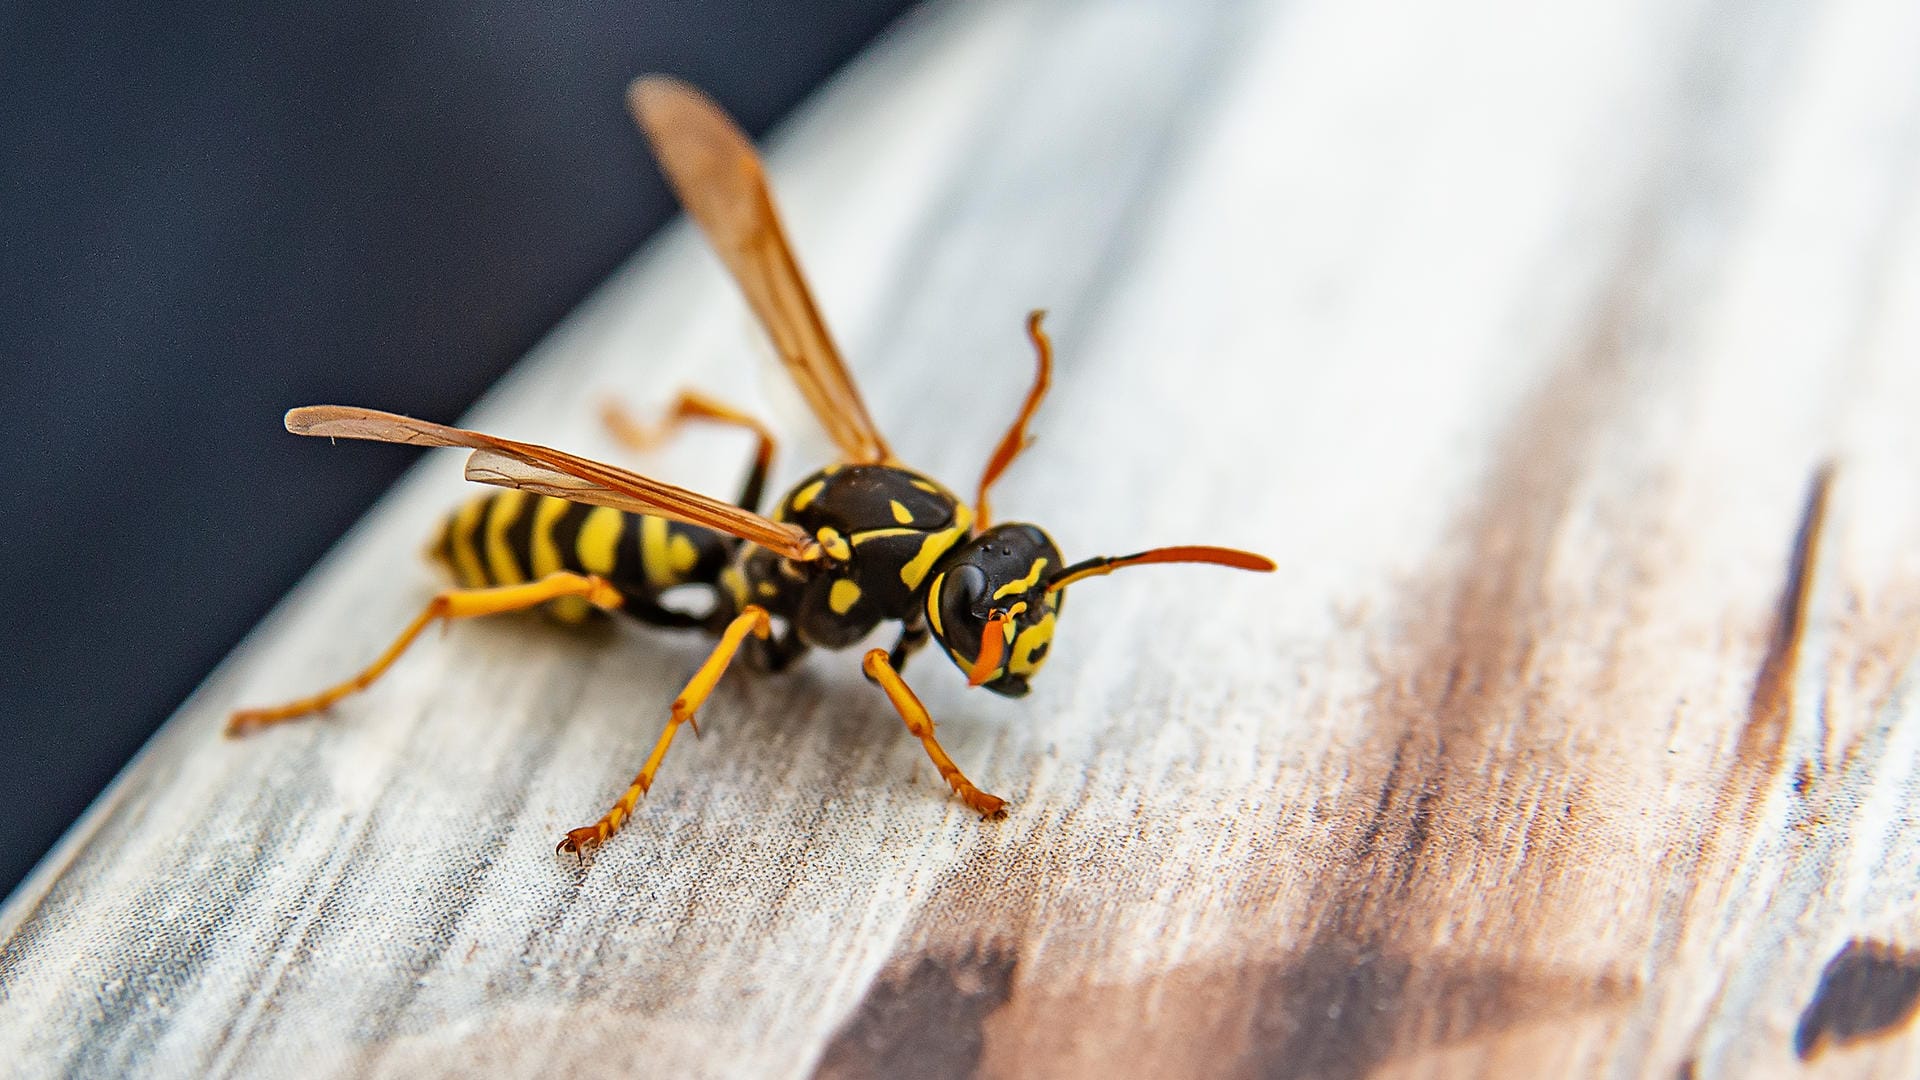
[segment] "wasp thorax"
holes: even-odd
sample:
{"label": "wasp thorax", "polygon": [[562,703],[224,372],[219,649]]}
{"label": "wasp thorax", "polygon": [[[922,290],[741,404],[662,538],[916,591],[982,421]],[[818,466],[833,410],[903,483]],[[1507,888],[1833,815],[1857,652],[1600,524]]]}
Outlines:
{"label": "wasp thorax", "polygon": [[[953,661],[989,689],[1007,696],[1022,696],[1029,691],[1028,680],[1046,660],[1062,595],[1045,589],[1046,578],[1061,569],[1061,556],[1051,539],[1035,525],[1016,523],[993,526],[951,553],[927,598],[929,623]],[[984,646],[991,654],[991,646],[984,638],[990,625],[997,622],[1002,640],[999,655],[990,670],[975,674]]]}

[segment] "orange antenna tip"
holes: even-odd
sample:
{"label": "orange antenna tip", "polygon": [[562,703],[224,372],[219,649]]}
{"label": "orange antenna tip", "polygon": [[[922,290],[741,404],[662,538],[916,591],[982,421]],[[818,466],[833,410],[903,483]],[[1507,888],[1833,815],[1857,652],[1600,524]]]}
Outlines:
{"label": "orange antenna tip", "polygon": [[1255,572],[1271,572],[1277,569],[1277,564],[1267,557],[1242,550],[1202,545],[1189,545],[1158,548],[1122,557],[1097,557],[1066,567],[1049,579],[1045,587],[1048,592],[1056,591],[1082,579],[1109,574],[1125,567],[1157,563],[1202,563]]}

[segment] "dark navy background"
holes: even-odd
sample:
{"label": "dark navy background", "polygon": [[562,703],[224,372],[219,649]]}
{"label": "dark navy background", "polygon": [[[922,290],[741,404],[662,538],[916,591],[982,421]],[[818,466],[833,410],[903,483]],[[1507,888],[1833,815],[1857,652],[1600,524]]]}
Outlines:
{"label": "dark navy background", "polygon": [[18,3],[0,9],[0,543],[0,894],[10,889],[198,681],[407,464],[406,455],[305,445],[281,431],[280,413],[295,404],[338,399],[449,421],[671,213],[668,197],[623,109],[623,87],[638,72],[673,71],[710,90],[757,135],[909,6],[904,0],[815,0],[809,4],[567,0],[540,6],[485,0],[404,4]]}

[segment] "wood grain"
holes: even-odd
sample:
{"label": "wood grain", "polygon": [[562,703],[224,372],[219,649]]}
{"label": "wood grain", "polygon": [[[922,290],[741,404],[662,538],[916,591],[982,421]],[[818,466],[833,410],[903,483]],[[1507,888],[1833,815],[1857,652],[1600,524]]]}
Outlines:
{"label": "wood grain", "polygon": [[[218,737],[226,710],[308,691],[362,663],[436,587],[413,553],[461,489],[457,454],[427,458],[199,691],[0,912],[0,1059],[37,1075],[1303,1076],[1768,1076],[1913,1075],[1920,916],[1920,428],[1920,86],[1911,75],[1920,8],[1904,0],[1563,4],[995,2],[926,8],[791,123],[770,157],[793,235],[881,426],[904,459],[965,488],[1018,404],[1028,371],[1021,316],[1047,306],[1059,355],[1054,394],[995,504],[1048,526],[1071,558],[1185,541],[1237,544],[1277,558],[1274,578],[1159,567],[1079,585],[1046,674],[1025,701],[987,700],[934,659],[908,669],[958,762],[1014,811],[986,824],[959,808],[848,654],[721,688],[627,830],[584,867],[552,857],[560,833],[597,816],[642,759],[704,643],[630,627],[570,636],[530,618],[456,627],[326,719],[231,742]],[[638,256],[467,419],[491,431],[624,460],[591,418],[608,392],[645,407],[688,382],[785,419],[784,479],[825,459],[714,262],[682,226]],[[638,466],[705,491],[730,491],[749,451],[736,436],[704,432]],[[314,447],[314,467],[350,467],[357,449]]]}

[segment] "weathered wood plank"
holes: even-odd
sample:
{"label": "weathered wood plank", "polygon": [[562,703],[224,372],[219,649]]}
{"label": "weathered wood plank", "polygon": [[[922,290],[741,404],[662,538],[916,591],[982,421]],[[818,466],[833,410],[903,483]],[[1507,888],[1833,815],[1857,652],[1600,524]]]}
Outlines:
{"label": "weathered wood plank", "polygon": [[[1920,1071],[1911,1020],[1920,986],[1920,714],[1920,434],[1920,86],[1910,77],[1920,9],[1902,0],[1737,5],[1001,3],[930,8],[791,125],[773,159],[795,235],[882,423],[911,461],[965,485],[1024,386],[1023,311],[1052,307],[1061,371],[1034,450],[996,500],[1047,525],[1072,555],[1194,539],[1251,546],[1281,560],[1276,580],[1172,569],[1078,587],[1050,668],[1026,701],[983,700],[932,661],[910,670],[956,757],[1015,812],[985,825],[958,808],[849,657],[816,657],[798,674],[722,686],[700,742],[677,749],[639,818],[582,871],[551,856],[560,833],[597,815],[643,756],[702,643],[655,632],[563,636],[530,619],[459,627],[327,720],[225,743],[225,710],[302,691],[364,659],[435,587],[411,554],[458,489],[458,459],[426,460],[197,694],[0,913],[0,1058],[42,1073],[968,1076],[973,1075],[1888,1075]],[[683,229],[643,253],[475,412],[485,427],[617,457],[589,417],[603,393],[656,403],[687,381],[779,411],[736,298]],[[727,491],[745,451],[713,434],[646,463],[664,476]],[[789,478],[825,453],[811,434],[790,442]]]}

